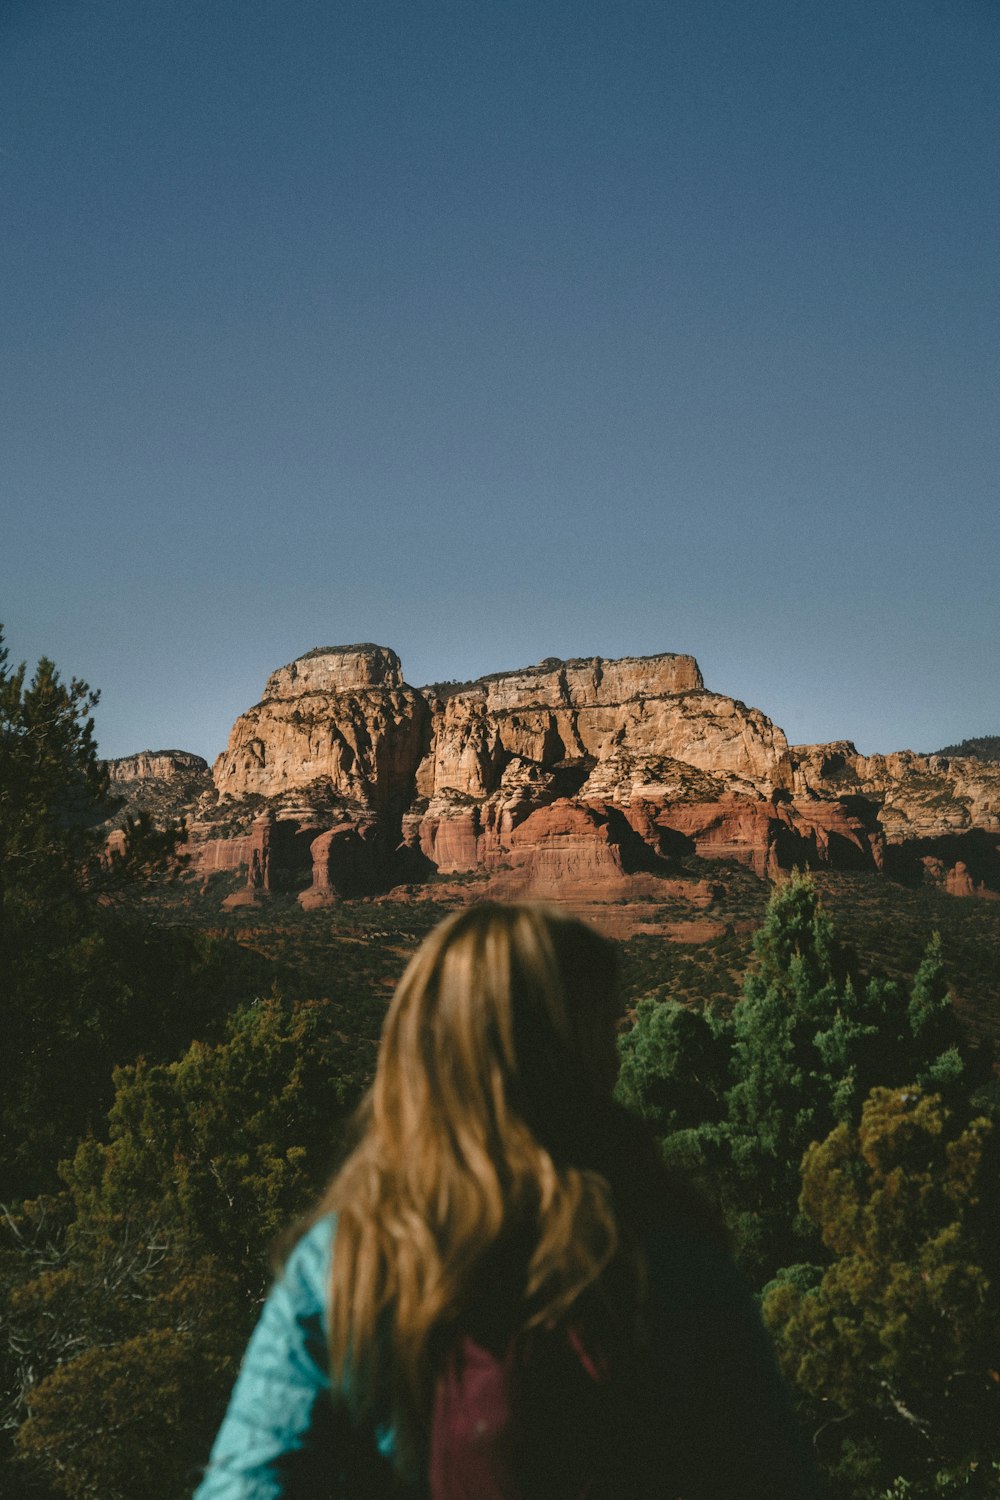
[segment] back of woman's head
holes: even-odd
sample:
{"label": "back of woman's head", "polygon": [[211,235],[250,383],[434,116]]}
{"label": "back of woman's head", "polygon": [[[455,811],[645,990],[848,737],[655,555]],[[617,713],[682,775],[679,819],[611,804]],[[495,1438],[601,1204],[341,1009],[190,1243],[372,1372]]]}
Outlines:
{"label": "back of woman's head", "polygon": [[403,975],[384,1024],[369,1127],[399,1170],[424,1175],[436,1155],[463,1173],[490,1178],[516,1149],[526,1128],[531,1131],[559,1093],[610,1093],[615,1077],[616,952],[611,944],[580,922],[539,906],[478,904],[445,921],[425,941]]}
{"label": "back of woman's head", "polygon": [[361,1406],[388,1392],[405,1459],[412,1456],[428,1412],[435,1368],[445,1342],[485,1293],[484,1277],[504,1276],[510,1331],[559,1318],[620,1256],[620,1226],[607,1177],[591,1159],[596,1117],[610,1117],[614,1078],[617,954],[612,944],[575,919],[537,906],[478,904],[446,920],[425,940],[403,975],[385,1020],[374,1085],[362,1110],[360,1141],[331,1186],[325,1204],[338,1211],[331,1307],[331,1347],[335,1374],[350,1364],[352,1393]]}

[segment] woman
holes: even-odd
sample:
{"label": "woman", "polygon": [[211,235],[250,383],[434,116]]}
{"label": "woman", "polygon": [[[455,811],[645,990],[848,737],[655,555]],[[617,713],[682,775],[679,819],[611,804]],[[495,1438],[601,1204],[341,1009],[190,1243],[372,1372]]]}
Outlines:
{"label": "woman", "polygon": [[301,1500],[312,1496],[404,1494],[462,1497],[679,1497],[683,1500],[805,1500],[819,1493],[754,1306],[710,1215],[690,1190],[666,1177],[649,1136],[611,1100],[616,1073],[616,949],[581,922],[539,906],[481,904],[442,922],[410,961],[386,1016],[374,1084],[359,1114],[358,1137],[264,1306],[196,1500]]}

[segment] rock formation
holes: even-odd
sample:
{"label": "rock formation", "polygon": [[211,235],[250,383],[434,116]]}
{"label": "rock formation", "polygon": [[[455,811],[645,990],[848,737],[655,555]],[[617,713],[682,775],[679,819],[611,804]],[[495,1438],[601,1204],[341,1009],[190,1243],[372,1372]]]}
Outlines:
{"label": "rock formation", "polygon": [[270,797],[322,781],[336,794],[390,816],[400,816],[414,793],[414,776],[427,744],[430,714],[423,696],[403,683],[398,656],[385,648],[367,645],[315,650],[269,676],[262,701],[242,715],[233,727],[226,750],[216,760],[212,774],[219,795],[239,799],[251,794]]}
{"label": "rock formation", "polygon": [[832,796],[870,807],[877,817],[886,841],[886,867],[892,873],[912,879],[919,865],[926,879],[952,894],[989,896],[1000,892],[1000,763],[973,757],[926,756],[907,751],[864,757],[849,740],[823,745],[795,746],[792,751],[793,783],[798,793],[822,804]]}
{"label": "rock formation", "polygon": [[111,791],[120,804],[111,822],[120,828],[127,817],[142,811],[149,813],[160,826],[189,815],[200,798],[209,797],[214,804],[215,794],[207,762],[200,756],[180,750],[147,750],[107,762]]}
{"label": "rock formation", "polygon": [[906,751],[868,757],[860,755],[850,741],[822,745],[794,746],[792,751],[794,787],[807,795],[859,795],[876,804],[887,838],[897,843],[913,838],[932,837],[976,828],[1000,831],[1000,763],[971,758],[951,758],[940,755],[925,756]]}
{"label": "rock formation", "polygon": [[528,895],[547,900],[591,901],[598,892],[604,900],[667,899],[679,897],[701,907],[711,903],[712,895],[708,882],[677,878],[669,863],[655,855],[616,809],[583,804],[575,799],[561,799],[533,812],[510,832],[507,866],[491,880],[491,894],[498,899],[514,899]]}
{"label": "rock formation", "polygon": [[623,752],[633,758],[672,759],[713,774],[730,775],[755,788],[790,785],[791,771],[786,736],[761,713],[735,700],[706,692],[697,663],[689,656],[661,655],[617,661],[577,660],[566,663],[550,661],[515,673],[494,675],[455,689],[425,688],[432,714],[431,744],[417,774],[417,794],[428,797],[450,791],[481,798],[495,791],[507,766],[514,758],[547,770],[565,763],[589,770]]}
{"label": "rock formation", "polygon": [[580,901],[683,900],[699,910],[712,902],[712,886],[685,867],[690,858],[737,861],[765,876],[796,864],[879,871],[929,880],[956,894],[987,894],[1000,887],[1000,764],[946,756],[860,756],[850,743],[789,747],[783,732],[758,709],[706,690],[695,659],[667,653],[643,658],[548,660],[530,668],[417,690],[404,682],[399,657],[386,647],[365,644],[314,650],[269,675],[261,701],[238,719],[208,781],[205,762],[178,752],[147,752],[115,764],[114,777],[123,786],[187,776],[201,793],[190,828],[192,863],[203,872],[247,867],[247,885],[229,901],[256,903],[275,890],[296,890],[307,907],[439,876],[472,876],[492,895],[534,894]]}
{"label": "rock formation", "polygon": [[111,782],[130,785],[135,782],[153,780],[169,781],[186,780],[208,772],[207,762],[200,756],[180,750],[145,751],[106,762]]}

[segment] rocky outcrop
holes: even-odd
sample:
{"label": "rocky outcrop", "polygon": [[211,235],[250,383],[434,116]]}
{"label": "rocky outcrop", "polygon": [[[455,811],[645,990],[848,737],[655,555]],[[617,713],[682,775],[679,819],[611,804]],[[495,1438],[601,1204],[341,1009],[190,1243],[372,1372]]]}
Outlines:
{"label": "rocky outcrop", "polygon": [[106,762],[112,794],[118,805],[110,823],[111,829],[121,829],[127,819],[146,812],[160,826],[190,815],[200,799],[207,798],[214,802],[214,792],[207,762],[200,756],[185,751],[173,750],[145,750],[135,754]]}
{"label": "rocky outcrop", "polygon": [[906,751],[868,757],[860,755],[850,741],[825,744],[792,747],[793,783],[797,790],[822,796],[849,794],[866,798],[876,806],[888,840],[898,843],[911,838],[937,837],[974,828],[1000,829],[1000,763],[971,758],[951,758],[939,755],[925,756]]}
{"label": "rocky outcrop", "polygon": [[249,839],[245,841],[247,866],[247,880],[244,889],[230,895],[222,902],[225,907],[255,905],[276,891],[296,890],[311,865],[311,847],[317,832],[316,827],[293,820],[279,820],[271,810],[266,810],[255,819]]}
{"label": "rocky outcrop", "polygon": [[926,879],[953,895],[990,895],[1000,891],[1000,763],[975,757],[917,754],[910,750],[864,757],[847,738],[824,745],[795,745],[792,750],[793,782],[798,792],[822,805],[833,795],[869,805],[886,838],[885,868],[900,880]]}
{"label": "rocky outcrop", "polygon": [[205,763],[177,752],[148,752],[118,763],[117,781],[161,785],[189,774],[202,789],[188,847],[194,869],[247,869],[246,888],[234,900],[252,904],[281,889],[313,907],[431,877],[475,877],[494,895],[526,893],[577,901],[686,903],[699,911],[713,900],[697,860],[737,861],[764,877],[797,865],[887,872],[965,895],[1000,890],[1000,765],[966,757],[897,755],[864,757],[848,742],[790,748],[782,731],[760,710],[707,690],[695,659],[682,655],[555,661],[462,683],[408,686],[396,653],[381,645],[317,648],[269,675],[261,701],[238,719],[208,781]]}
{"label": "rocky outcrop", "polygon": [[665,857],[680,859],[692,852],[702,858],[731,860],[750,866],[758,875],[774,877],[782,868],[823,866],[844,869],[880,870],[884,863],[884,841],[874,813],[865,805],[855,807],[840,799],[822,803],[800,803],[779,792],[770,797],[739,795],[724,790],[712,798],[671,799],[658,796],[655,788],[649,788],[646,798],[635,798],[624,811],[627,819],[649,846]]}
{"label": "rocky outcrop", "polygon": [[299,903],[308,910],[334,904],[340,901],[369,894],[383,880],[390,851],[386,846],[384,834],[376,821],[358,824],[346,823],[320,834],[311,844],[312,878],[309,888],[298,895]]}
{"label": "rocky outcrop", "polygon": [[510,835],[506,866],[489,881],[488,894],[497,899],[532,898],[575,902],[591,900],[598,891],[603,900],[684,899],[699,907],[711,904],[712,892],[706,881],[672,876],[668,862],[657,858],[616,809],[586,806],[569,799],[561,799],[529,815]]}
{"label": "rocky outcrop", "polygon": [[704,691],[700,672],[692,657],[666,655],[612,662],[597,659],[560,664],[547,662],[531,670],[497,675],[448,691],[426,689],[432,713],[430,747],[417,772],[417,794],[428,797],[454,791],[479,799],[495,791],[507,766],[516,758],[546,769],[570,763],[583,767],[605,764],[620,753],[656,759],[669,757],[689,767],[736,778],[754,788],[791,785],[791,768],[786,737],[764,714],[732,699]]}
{"label": "rocky outcrop", "polygon": [[172,781],[179,780],[188,780],[208,772],[207,762],[200,756],[180,750],[145,750],[132,755],[108,761],[106,765],[111,782],[115,786],[150,780]]}
{"label": "rocky outcrop", "polygon": [[427,746],[430,713],[423,697],[403,683],[396,653],[375,645],[319,649],[270,675],[263,699],[235,722],[226,750],[216,760],[212,774],[219,796],[239,799],[248,795],[271,797],[322,780],[334,794],[389,817],[399,817],[414,795],[414,775]]}
{"label": "rocky outcrop", "polygon": [[546,659],[536,665],[506,672],[496,672],[465,683],[450,682],[434,684],[421,690],[430,698],[439,699],[469,694],[482,695],[492,712],[503,712],[520,707],[581,708],[622,704],[632,698],[671,695],[702,689],[705,685],[696,660],[687,654],[661,653],[642,657],[627,657],[610,660],[601,658]]}
{"label": "rocky outcrop", "polygon": [[832,795],[868,806],[882,831],[886,847],[884,866],[901,880],[925,879],[954,895],[986,895],[1000,892],[1000,764],[973,757],[925,756],[906,751],[868,757],[860,755],[850,741],[841,741],[823,745],[794,746],[791,752],[795,790],[823,806]]}
{"label": "rocky outcrop", "polygon": [[289,664],[271,673],[265,684],[264,701],[298,698],[308,693],[338,694],[364,688],[399,688],[403,686],[401,664],[395,651],[370,643],[351,646],[316,648]]}
{"label": "rocky outcrop", "polygon": [[957,858],[951,863],[939,854],[923,855],[921,862],[927,879],[951,895],[995,900],[1000,898],[1000,844],[995,841],[987,861],[977,861],[981,869],[984,863],[986,867],[985,877],[978,877],[963,859]]}

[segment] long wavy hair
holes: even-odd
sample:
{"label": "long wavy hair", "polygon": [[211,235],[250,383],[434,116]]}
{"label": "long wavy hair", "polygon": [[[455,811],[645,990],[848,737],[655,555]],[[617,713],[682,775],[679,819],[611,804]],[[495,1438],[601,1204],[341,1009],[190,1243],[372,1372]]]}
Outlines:
{"label": "long wavy hair", "polygon": [[356,1144],[330,1185],[319,1210],[338,1212],[329,1307],[332,1375],[359,1413],[383,1412],[396,1427],[397,1465],[404,1474],[418,1465],[438,1371],[458,1330],[491,1318],[505,1338],[538,1325],[551,1326],[588,1299],[608,1305],[623,1323],[639,1316],[644,1264],[621,1204],[629,1189],[616,1193],[615,1107],[610,1100],[616,1074],[617,949],[582,922],[538,905],[477,904],[446,920],[423,942],[398,985],[384,1024],[374,1083],[358,1114]]}

